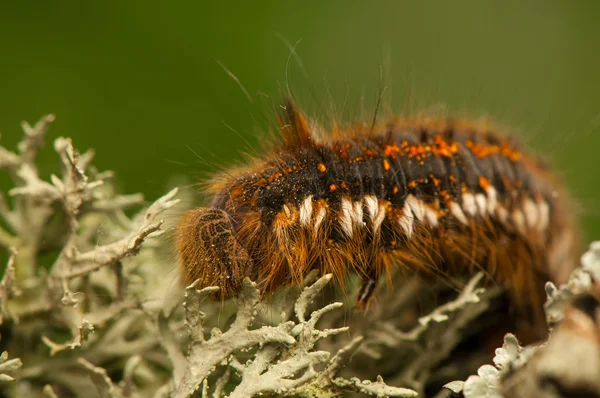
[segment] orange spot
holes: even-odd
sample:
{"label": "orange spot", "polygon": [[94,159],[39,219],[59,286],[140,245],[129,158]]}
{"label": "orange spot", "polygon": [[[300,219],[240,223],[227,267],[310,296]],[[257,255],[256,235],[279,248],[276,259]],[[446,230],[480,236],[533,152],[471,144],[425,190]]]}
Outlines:
{"label": "orange spot", "polygon": [[457,152],[458,148],[456,142],[451,142],[453,143],[449,145],[441,136],[436,136],[434,140],[436,146],[436,150],[438,154],[444,157],[450,157]]}
{"label": "orange spot", "polygon": [[366,149],[365,152],[365,154],[369,156],[373,156],[375,154],[373,150],[369,149]]}
{"label": "orange spot", "polygon": [[394,186],[393,191],[394,194],[397,194],[399,190],[398,186]]}
{"label": "orange spot", "polygon": [[347,185],[343,180],[340,185],[342,189],[347,189]]}
{"label": "orange spot", "polygon": [[453,175],[449,175],[448,177],[451,182],[456,182],[457,180],[455,176]]}
{"label": "orange spot", "polygon": [[440,186],[441,180],[437,178],[432,175],[430,175],[431,180],[432,178],[433,183],[436,188]]}
{"label": "orange spot", "polygon": [[416,184],[417,185],[415,181],[411,181],[407,184],[408,186],[408,187],[412,189],[416,188]]}
{"label": "orange spot", "polygon": [[361,157],[356,157],[355,160],[357,161],[361,161],[364,159]]}
{"label": "orange spot", "polygon": [[501,150],[501,154],[506,157],[513,161],[517,161],[521,159],[521,154],[517,151],[516,151],[506,143],[504,141],[502,144]]}
{"label": "orange spot", "polygon": [[450,194],[447,191],[443,190],[441,192],[440,190],[440,195],[444,200],[447,204],[450,204],[452,202],[452,198]]}
{"label": "orange spot", "polygon": [[268,182],[270,183],[274,181],[276,179],[282,176],[282,174],[280,173],[276,173],[272,175],[268,178]]}
{"label": "orange spot", "polygon": [[407,149],[409,157],[416,157],[419,161],[422,157],[426,156],[427,152],[426,148],[421,145],[416,145],[412,146],[409,146]]}
{"label": "orange spot", "polygon": [[[488,146],[483,145],[474,143],[470,140],[467,140],[465,143],[468,148],[470,149],[473,154],[479,158],[484,158],[491,155],[500,153],[501,152],[500,148],[496,145],[492,145]],[[512,150],[508,147],[509,151],[508,152],[512,155]],[[509,155],[505,155],[503,150],[503,156],[511,156]]]}
{"label": "orange spot", "polygon": [[391,145],[386,145],[384,148],[383,152],[385,156],[391,157],[394,158],[396,154],[397,155],[402,153],[401,149],[395,144]]}
{"label": "orange spot", "polygon": [[384,170],[389,171],[391,167],[389,163],[385,158],[383,161],[383,166]]}
{"label": "orange spot", "polygon": [[326,172],[327,170],[326,166],[322,163],[319,163],[317,167],[320,172]]}
{"label": "orange spot", "polygon": [[487,190],[487,189],[490,185],[489,181],[485,178],[486,177],[481,176],[479,178],[479,184],[482,189]]}
{"label": "orange spot", "polygon": [[333,192],[337,190],[337,186],[335,184],[331,184],[329,187],[330,192]]}

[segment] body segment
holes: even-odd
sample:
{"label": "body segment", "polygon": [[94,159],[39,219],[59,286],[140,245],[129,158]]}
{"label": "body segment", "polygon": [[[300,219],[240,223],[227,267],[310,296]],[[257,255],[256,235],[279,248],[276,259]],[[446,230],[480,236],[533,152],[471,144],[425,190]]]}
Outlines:
{"label": "body segment", "polygon": [[317,268],[323,273],[332,273],[340,284],[351,273],[356,273],[365,281],[357,302],[365,305],[378,278],[390,278],[393,270],[402,267],[432,275],[461,276],[483,270],[492,281],[507,286],[517,306],[541,309],[544,281],[561,282],[574,265],[573,218],[559,183],[543,162],[522,153],[515,143],[480,125],[439,120],[396,122],[370,129],[359,127],[321,139],[314,139],[303,116],[290,105],[282,122],[283,143],[253,165],[215,183],[216,194],[209,208],[190,212],[219,212],[223,226],[229,226],[227,248],[220,254],[215,250],[225,240],[208,237],[209,242],[198,243],[204,239],[202,223],[189,216],[180,224],[178,245],[183,278],[187,284],[200,277],[205,285],[216,284],[223,287],[225,296],[233,295],[242,278],[247,276],[257,281],[265,292],[282,285],[299,284],[310,270]]}

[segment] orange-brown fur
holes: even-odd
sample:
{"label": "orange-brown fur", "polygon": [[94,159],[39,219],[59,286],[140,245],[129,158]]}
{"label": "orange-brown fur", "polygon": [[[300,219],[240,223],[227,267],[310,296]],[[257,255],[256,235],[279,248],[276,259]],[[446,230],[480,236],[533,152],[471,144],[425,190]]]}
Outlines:
{"label": "orange-brown fur", "polygon": [[[263,188],[295,172],[295,168],[285,168],[285,159],[278,160],[281,152],[296,151],[316,145],[331,145],[332,150],[344,150],[333,145],[338,138],[370,135],[387,128],[445,132],[449,129],[471,131],[479,135],[492,134],[493,128],[486,122],[453,121],[437,118],[418,118],[410,120],[395,120],[384,126],[354,125],[345,130],[337,126],[331,136],[318,140],[314,137],[304,116],[289,103],[281,122],[283,142],[253,164],[232,170],[216,179],[209,191],[216,195],[227,190],[226,202],[221,211],[211,210],[211,223],[203,224],[197,221],[207,210],[202,208],[191,210],[180,222],[177,244],[182,278],[186,284],[200,278],[203,285],[221,285],[223,297],[234,296],[242,279],[247,276],[257,281],[263,291],[268,292],[278,287],[300,284],[309,271],[317,267],[321,273],[331,273],[341,286],[350,273],[356,273],[365,280],[390,279],[394,269],[421,271],[425,275],[450,279],[469,275],[482,269],[490,280],[507,287],[515,307],[540,320],[545,281],[563,282],[575,264],[576,240],[573,215],[560,183],[546,165],[534,157],[525,155],[504,141],[498,147],[467,145],[474,156],[482,158],[493,153],[501,154],[514,162],[521,162],[536,181],[552,192],[551,198],[532,194],[534,200],[550,200],[553,209],[547,230],[541,232],[532,230],[522,231],[509,223],[500,224],[489,217],[469,217],[466,226],[455,220],[445,221],[434,228],[424,223],[415,223],[410,238],[397,222],[387,222],[386,249],[382,248],[381,236],[367,228],[357,228],[350,238],[336,241],[329,238],[339,226],[333,222],[341,217],[325,199],[319,199],[313,203],[314,213],[323,207],[327,214],[319,228],[314,229],[299,225],[300,210],[298,205],[287,203],[274,217],[270,225],[265,225],[256,198],[246,197],[248,187],[229,176],[250,176],[264,171],[268,158],[281,165],[280,169],[266,178],[252,180],[252,188]],[[216,226],[225,229],[220,239],[228,243],[217,251],[211,241],[200,242],[199,235]],[[386,220],[399,220],[404,210],[380,198],[378,203],[385,207]],[[516,193],[522,188],[519,180],[504,181]],[[444,146],[436,146],[436,156],[442,156],[449,146],[443,140]],[[346,189],[343,182],[329,185],[331,192]],[[314,173],[328,173],[327,167],[319,163]],[[438,201],[450,200],[448,193],[440,192]],[[479,178],[481,189],[489,184],[485,178]],[[391,168],[384,158],[383,168],[386,172]],[[436,207],[440,219],[448,215]],[[427,161],[427,155],[415,158],[422,163]],[[432,152],[431,148],[424,146],[416,149]],[[509,203],[511,199],[499,198]],[[230,218],[234,213],[238,219]]]}

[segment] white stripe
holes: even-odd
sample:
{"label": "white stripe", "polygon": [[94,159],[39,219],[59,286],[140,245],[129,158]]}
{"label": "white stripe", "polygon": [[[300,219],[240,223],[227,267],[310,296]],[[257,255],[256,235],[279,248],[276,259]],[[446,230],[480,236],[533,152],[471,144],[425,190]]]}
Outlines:
{"label": "white stripe", "polygon": [[405,232],[408,237],[410,238],[412,234],[413,228],[414,217],[408,202],[405,202],[403,209],[403,214],[398,221],[401,227]]}
{"label": "white stripe", "polygon": [[352,213],[355,224],[356,223],[360,226],[364,226],[363,215],[363,204],[360,202],[354,202],[353,205],[353,213]]}
{"label": "white stripe", "polygon": [[523,205],[523,208],[526,220],[529,227],[532,228],[536,226],[540,218],[539,210],[535,203],[529,198],[525,198]]}
{"label": "white stripe", "polygon": [[292,214],[290,208],[286,205],[288,204],[284,204],[283,207],[283,211],[286,218],[290,219],[292,218]]}
{"label": "white stripe", "polygon": [[373,233],[376,234],[382,223],[385,218],[386,213],[386,209],[384,205],[379,205],[377,214],[375,218],[373,220]]}
{"label": "white stripe", "polygon": [[321,205],[318,210],[315,218],[314,231],[317,231],[320,225],[324,219],[326,215],[327,211],[325,207],[325,206]]}
{"label": "white stripe", "polygon": [[450,211],[452,215],[462,223],[466,225],[468,225],[468,221],[465,215],[460,206],[455,202],[451,202],[449,206]]}
{"label": "white stripe", "polygon": [[474,216],[477,212],[477,205],[476,207],[474,196],[470,193],[464,193],[462,196],[462,200],[463,208],[469,215]]}
{"label": "white stripe", "polygon": [[525,233],[525,221],[524,216],[521,210],[517,209],[512,212],[512,218],[514,223],[517,228],[521,233]]}
{"label": "white stripe", "polygon": [[485,195],[480,193],[475,195],[475,200],[479,209],[479,214],[483,217],[486,215],[487,211],[487,200]]}
{"label": "white stripe", "polygon": [[506,223],[508,218],[508,212],[503,206],[499,205],[496,210],[498,219],[503,223]]}
{"label": "white stripe", "polygon": [[339,221],[342,228],[345,233],[350,237],[351,237],[353,233],[352,216],[353,209],[350,201],[346,199],[342,199],[341,206],[342,211],[342,215]]}
{"label": "white stripe", "polygon": [[299,213],[299,217],[300,223],[306,226],[310,225],[310,223],[312,215],[313,208],[312,204],[312,200],[313,196],[311,195],[305,199],[300,207]]}
{"label": "white stripe", "polygon": [[540,214],[538,228],[541,232],[542,231],[546,230],[549,225],[549,220],[550,208],[547,202],[543,200],[538,200],[539,216]]}
{"label": "white stripe", "polygon": [[437,214],[435,210],[428,206],[426,206],[425,209],[425,215],[429,222],[433,227],[437,226],[438,222],[438,219]]}
{"label": "white stripe", "polygon": [[376,197],[371,195],[369,195],[364,197],[365,204],[367,208],[367,211],[369,215],[371,220],[374,220],[377,214],[378,208],[378,201]]}
{"label": "white stripe", "polygon": [[414,214],[419,221],[423,221],[424,213],[424,204],[419,200],[412,195],[408,195],[406,199],[406,201]]}
{"label": "white stripe", "polygon": [[487,195],[487,206],[488,204],[487,210],[490,215],[492,215],[496,213],[496,209],[498,204],[497,199],[497,192],[495,188],[491,186],[489,186],[486,191]]}

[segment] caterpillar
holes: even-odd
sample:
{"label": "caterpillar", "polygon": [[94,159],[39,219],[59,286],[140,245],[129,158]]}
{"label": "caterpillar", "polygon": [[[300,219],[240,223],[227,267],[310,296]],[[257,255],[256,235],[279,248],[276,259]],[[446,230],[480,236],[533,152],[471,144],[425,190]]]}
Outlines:
{"label": "caterpillar", "polygon": [[199,279],[204,286],[219,285],[223,299],[235,295],[245,277],[255,280],[264,293],[281,286],[299,285],[310,270],[317,269],[322,273],[331,273],[340,285],[354,272],[363,282],[357,298],[357,307],[367,306],[379,278],[390,280],[395,269],[408,269],[432,276],[462,276],[482,270],[492,282],[506,286],[513,305],[527,313],[541,314],[545,281],[564,282],[576,263],[577,241],[573,212],[560,181],[542,159],[523,152],[513,138],[503,135],[487,122],[449,119],[444,117],[396,119],[384,124],[356,124],[345,127],[334,126],[327,135],[309,121],[291,99],[282,108],[279,118],[281,140],[262,156],[216,177],[207,188],[213,199],[209,206],[189,210],[181,219],[177,232],[177,249],[182,280],[187,284]]}

